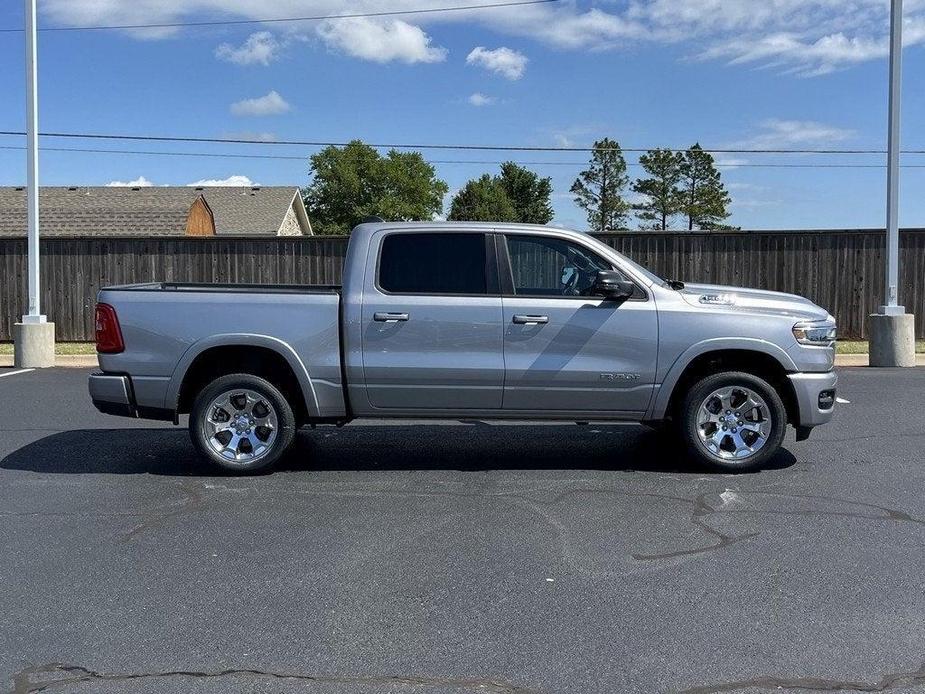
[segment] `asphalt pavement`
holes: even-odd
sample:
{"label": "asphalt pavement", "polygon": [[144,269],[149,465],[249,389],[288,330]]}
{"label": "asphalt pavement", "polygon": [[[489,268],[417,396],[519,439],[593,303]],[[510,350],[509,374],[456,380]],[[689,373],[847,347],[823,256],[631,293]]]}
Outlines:
{"label": "asphalt pavement", "polygon": [[842,369],[836,420],[798,444],[791,434],[769,470],[747,475],[720,475],[689,467],[663,435],[640,427],[463,423],[356,424],[302,431],[293,458],[273,473],[248,478],[218,474],[197,460],[185,428],[100,415],[86,397],[86,369],[0,373],[0,691],[64,693],[216,692],[396,694],[839,691],[922,691],[925,678],[925,370]]}

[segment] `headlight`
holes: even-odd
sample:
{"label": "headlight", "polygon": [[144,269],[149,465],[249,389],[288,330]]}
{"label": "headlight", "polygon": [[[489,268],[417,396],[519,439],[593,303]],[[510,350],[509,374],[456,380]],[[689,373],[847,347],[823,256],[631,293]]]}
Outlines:
{"label": "headlight", "polygon": [[836,327],[834,323],[830,321],[809,321],[798,323],[792,327],[792,331],[795,338],[799,344],[819,346],[829,346],[835,342],[837,333]]}

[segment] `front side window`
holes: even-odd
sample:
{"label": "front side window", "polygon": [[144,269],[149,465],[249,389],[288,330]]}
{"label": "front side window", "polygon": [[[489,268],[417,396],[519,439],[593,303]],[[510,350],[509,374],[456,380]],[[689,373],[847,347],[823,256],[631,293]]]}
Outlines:
{"label": "front side window", "polygon": [[552,237],[511,235],[506,237],[515,294],[527,296],[588,296],[598,271],[611,271],[615,269],[611,264],[579,244]]}
{"label": "front side window", "polygon": [[483,234],[471,233],[395,233],[387,236],[382,242],[379,266],[378,283],[380,288],[388,293],[427,294],[487,294],[485,238]]}

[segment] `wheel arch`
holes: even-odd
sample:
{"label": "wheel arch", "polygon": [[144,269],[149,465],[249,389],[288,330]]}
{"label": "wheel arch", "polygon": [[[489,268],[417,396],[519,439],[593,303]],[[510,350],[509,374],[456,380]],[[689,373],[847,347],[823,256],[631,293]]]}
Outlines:
{"label": "wheel arch", "polygon": [[192,345],[181,358],[171,377],[164,404],[173,411],[175,417],[189,411],[196,394],[204,384],[220,376],[238,372],[247,373],[265,378],[282,391],[289,400],[298,419],[302,420],[318,416],[319,410],[316,396],[309,372],[295,351],[286,343],[270,336],[227,334],[211,336]]}
{"label": "wheel arch", "polygon": [[705,376],[726,371],[741,371],[761,378],[775,388],[782,400],[786,409],[788,422],[799,422],[799,407],[793,387],[787,374],[798,370],[796,366],[784,350],[772,343],[760,340],[708,340],[692,347],[679,357],[669,370],[658,391],[648,417],[654,421],[671,417],[690,387]]}

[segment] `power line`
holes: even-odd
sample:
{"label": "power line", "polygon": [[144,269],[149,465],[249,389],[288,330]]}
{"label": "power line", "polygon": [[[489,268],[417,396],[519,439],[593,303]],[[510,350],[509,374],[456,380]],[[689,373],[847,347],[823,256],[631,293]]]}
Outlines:
{"label": "power line", "polygon": [[[272,146],[343,147],[350,143],[343,141],[279,140],[269,140],[238,138],[216,138],[189,136],[167,136],[84,133],[46,132],[39,134],[43,137],[70,139],[97,139],[130,141],[237,144]],[[407,149],[418,150],[426,149],[443,150],[538,152],[570,152],[621,151],[627,153],[643,153],[659,148],[651,147],[632,147],[610,148],[546,146],[486,145],[428,143],[363,143],[375,148]],[[875,149],[802,149],[780,148],[701,148],[705,152],[716,154],[803,154],[836,155],[846,154],[865,155],[885,154],[887,150]],[[0,131],[0,136],[25,136],[23,131]],[[686,152],[688,147],[678,148],[662,147],[661,149],[676,152]],[[925,150],[903,150],[902,154],[925,154]]]}
{"label": "power line", "polygon": [[[308,155],[270,155],[248,154],[214,153],[182,152],[143,150],[121,150],[89,148],[41,147],[41,152],[61,152],[105,154],[147,155],[156,156],[194,157],[217,158],[244,159],[293,160],[307,161]],[[25,147],[19,146],[1,145],[0,150],[15,150],[24,151]]]}
{"label": "power line", "polygon": [[[514,0],[503,2],[496,2],[487,4],[463,5],[444,7],[340,14],[291,17],[230,20],[212,20],[181,22],[170,22],[139,24],[107,25],[90,25],[67,27],[42,27],[37,30],[41,32],[62,32],[96,30],[130,30],[243,25],[328,20],[398,16],[443,13],[534,5],[554,3],[562,0]],[[23,28],[1,28],[0,33],[22,32]]]}
{"label": "power line", "polygon": [[[54,147],[43,147],[42,152],[105,154],[205,158],[275,160],[307,161],[309,155],[272,155],[168,151]],[[860,163],[842,164],[791,164],[756,162],[745,163],[719,163],[714,165],[718,168],[823,169],[884,169],[886,164],[864,164]],[[503,164],[503,160],[429,160],[430,164],[453,165],[481,165],[490,166]],[[578,167],[587,165],[586,161],[566,161],[536,160],[534,161],[516,161],[517,164],[532,166],[563,166]],[[0,150],[24,151],[24,146],[0,145]],[[903,165],[903,167],[912,169],[925,168],[924,165]],[[628,163],[629,167],[639,167],[637,163]]]}

